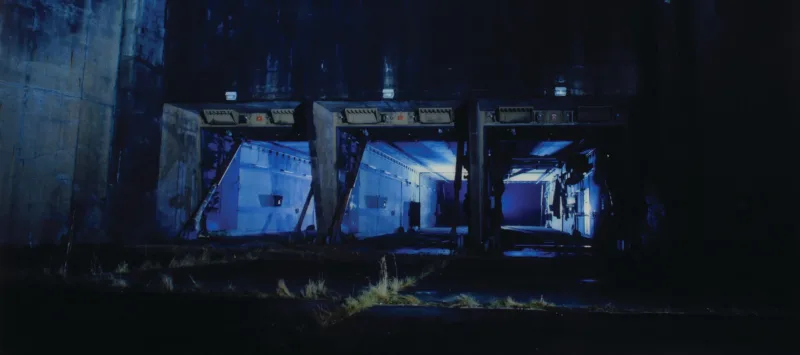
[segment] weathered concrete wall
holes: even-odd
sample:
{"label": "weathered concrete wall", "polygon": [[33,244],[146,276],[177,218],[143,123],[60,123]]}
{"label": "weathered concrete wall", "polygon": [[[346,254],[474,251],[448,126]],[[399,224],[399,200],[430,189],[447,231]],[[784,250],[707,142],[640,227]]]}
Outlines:
{"label": "weathered concrete wall", "polygon": [[164,106],[161,122],[162,129],[160,147],[158,186],[156,194],[156,201],[158,229],[160,233],[168,237],[176,237],[199,204],[203,196],[204,191],[201,170],[201,141],[200,118],[198,113],[168,104]]}
{"label": "weathered concrete wall", "polygon": [[110,211],[113,218],[111,232],[116,240],[128,243],[146,242],[158,234],[154,219],[156,215],[156,198],[155,194],[159,174],[158,170],[159,144],[162,140],[161,125],[164,86],[163,53],[166,17],[165,12],[166,0],[116,0],[125,3],[125,9],[118,78],[116,127],[111,149],[112,153],[110,172],[112,192]]}
{"label": "weathered concrete wall", "polygon": [[600,95],[629,95],[636,91],[636,72],[634,42],[638,18],[635,13],[641,2],[636,0],[500,1],[489,4],[480,2],[412,0],[368,1],[337,0],[325,2],[306,0],[236,1],[221,0],[171,0],[169,4],[167,86],[170,102],[224,101],[224,90],[237,90],[242,100],[284,99],[292,98],[371,100],[380,99],[384,89],[393,90],[395,99],[429,99],[464,98],[473,95],[488,97],[525,97],[543,95],[557,85],[569,87],[573,93]]}
{"label": "weathered concrete wall", "polygon": [[59,0],[5,0],[0,5],[0,128],[0,242],[34,244],[56,242],[67,230],[73,212],[78,241],[109,240],[104,232],[107,223],[105,206],[111,135],[113,120],[122,17],[122,1],[112,0],[75,1]]}

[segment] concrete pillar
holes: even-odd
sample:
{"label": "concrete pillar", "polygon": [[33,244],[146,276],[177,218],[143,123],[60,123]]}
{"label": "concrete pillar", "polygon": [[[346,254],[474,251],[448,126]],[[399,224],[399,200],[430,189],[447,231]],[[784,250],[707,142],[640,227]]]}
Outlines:
{"label": "concrete pillar", "polygon": [[321,105],[315,102],[308,111],[306,119],[310,120],[309,131],[309,143],[312,171],[312,186],[317,224],[316,229],[319,236],[324,237],[333,220],[338,200],[339,182],[338,178],[337,163],[338,154],[336,124],[333,113]]}
{"label": "concrete pillar", "polygon": [[484,212],[486,202],[483,198],[487,191],[486,187],[485,160],[486,151],[485,146],[485,133],[483,117],[480,111],[480,106],[478,102],[473,100],[468,104],[467,111],[467,115],[469,134],[468,142],[469,166],[469,171],[468,190],[470,198],[470,206],[469,237],[465,245],[468,248],[477,250],[482,247],[482,238],[486,225]]}
{"label": "concrete pillar", "polygon": [[156,216],[159,232],[169,238],[177,237],[181,229],[191,216],[202,200],[204,191],[200,168],[201,164],[201,140],[200,117],[198,113],[165,103],[161,123],[160,157],[158,161],[159,177],[156,193]]}

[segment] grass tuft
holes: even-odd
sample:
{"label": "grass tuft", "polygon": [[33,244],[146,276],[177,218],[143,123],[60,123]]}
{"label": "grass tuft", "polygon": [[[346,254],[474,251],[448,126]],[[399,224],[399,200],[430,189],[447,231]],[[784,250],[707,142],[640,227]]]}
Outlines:
{"label": "grass tuft", "polygon": [[526,309],[541,310],[545,310],[550,309],[556,307],[554,303],[543,300],[545,299],[541,295],[539,300],[534,299],[530,301],[524,305]]}
{"label": "grass tuft", "polygon": [[147,260],[138,268],[143,271],[150,270],[157,270],[162,268],[161,264],[157,262],[149,260]]}
{"label": "grass tuft", "polygon": [[399,292],[404,289],[415,286],[417,281],[417,279],[413,277],[397,278],[396,277],[389,280],[389,290],[392,292]]}
{"label": "grass tuft", "polygon": [[480,308],[481,304],[473,297],[467,294],[461,294],[456,297],[455,301],[449,306],[456,308]]}
{"label": "grass tuft", "polygon": [[276,292],[279,297],[284,298],[295,298],[295,296],[289,289],[286,284],[284,279],[279,279],[277,283]]}
{"label": "grass tuft", "polygon": [[423,303],[413,295],[401,295],[399,292],[408,287],[414,286],[418,278],[408,277],[404,278],[390,277],[388,273],[386,258],[382,257],[379,262],[380,270],[380,275],[377,283],[371,284],[362,290],[358,295],[347,297],[344,302],[343,306],[345,313],[349,316],[376,305],[384,304],[401,305],[419,305]]}
{"label": "grass tuft", "polygon": [[187,254],[182,258],[174,258],[169,262],[168,268],[177,268],[190,267],[194,266],[198,264],[198,260],[191,254]]}
{"label": "grass tuft", "polygon": [[174,283],[172,277],[168,276],[170,275],[161,275],[161,279],[162,287],[167,291],[174,291],[175,287],[174,288]]}
{"label": "grass tuft", "polygon": [[195,280],[191,274],[189,276],[191,283],[192,281],[193,287],[193,288],[198,290],[202,289],[202,284],[201,284]]}
{"label": "grass tuft", "polygon": [[590,307],[590,311],[594,312],[609,313],[615,313],[619,311],[616,306],[611,303],[607,303],[606,305],[600,306],[592,306]]}
{"label": "grass tuft", "polygon": [[103,272],[102,266],[97,256],[95,255],[94,255],[90,265],[90,273],[94,276],[98,276],[104,273]]}
{"label": "grass tuft", "polygon": [[119,278],[114,277],[113,279],[112,277],[112,284],[111,282],[112,287],[119,288],[127,288],[129,285],[127,281],[125,279]]}
{"label": "grass tuft", "polygon": [[423,305],[423,302],[414,295],[402,294],[395,294],[390,297],[387,304],[399,305],[403,305],[416,306]]}
{"label": "grass tuft", "polygon": [[126,264],[128,263],[124,261],[118,265],[115,270],[115,273],[120,274],[124,274],[130,272],[130,269],[128,264]]}
{"label": "grass tuft", "polygon": [[303,290],[301,290],[301,295],[303,298],[316,300],[317,299],[325,298],[328,294],[327,288],[323,279],[319,279],[317,280],[309,280],[305,286]]}
{"label": "grass tuft", "polygon": [[525,308],[523,304],[516,301],[511,297],[509,296],[504,298],[492,300],[489,304],[489,308],[508,309],[520,309]]}

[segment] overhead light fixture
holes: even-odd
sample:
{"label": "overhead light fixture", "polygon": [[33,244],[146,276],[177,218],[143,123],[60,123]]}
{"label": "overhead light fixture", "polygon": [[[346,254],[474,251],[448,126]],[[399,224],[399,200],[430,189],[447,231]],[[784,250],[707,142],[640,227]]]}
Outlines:
{"label": "overhead light fixture", "polygon": [[394,97],[394,89],[382,89],[383,99],[393,99]]}
{"label": "overhead light fixture", "polygon": [[225,92],[225,95],[226,101],[236,101],[238,96],[237,92],[235,91],[227,91],[229,92]]}
{"label": "overhead light fixture", "polygon": [[565,87],[555,87],[554,90],[554,95],[560,97],[566,96],[567,94],[567,88]]}

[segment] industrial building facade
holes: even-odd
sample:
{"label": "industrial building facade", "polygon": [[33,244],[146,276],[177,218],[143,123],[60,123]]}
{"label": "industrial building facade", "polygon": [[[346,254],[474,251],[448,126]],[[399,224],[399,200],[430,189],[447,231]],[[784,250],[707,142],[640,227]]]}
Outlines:
{"label": "industrial building facade", "polygon": [[[315,239],[336,243],[346,234],[360,239],[409,232],[443,231],[466,236],[465,241],[480,244],[488,241],[517,216],[515,225],[543,227],[591,239],[596,222],[613,204],[613,195],[602,172],[612,166],[596,156],[610,157],[625,152],[626,122],[630,104],[623,99],[611,102],[582,98],[555,97],[512,104],[496,100],[408,102],[392,101],[360,102],[332,101],[165,105],[163,117],[157,207],[160,232],[172,239],[193,239],[214,235],[232,238],[283,234],[288,241],[293,234],[314,230]],[[520,186],[512,192],[504,192],[512,186]]]}

